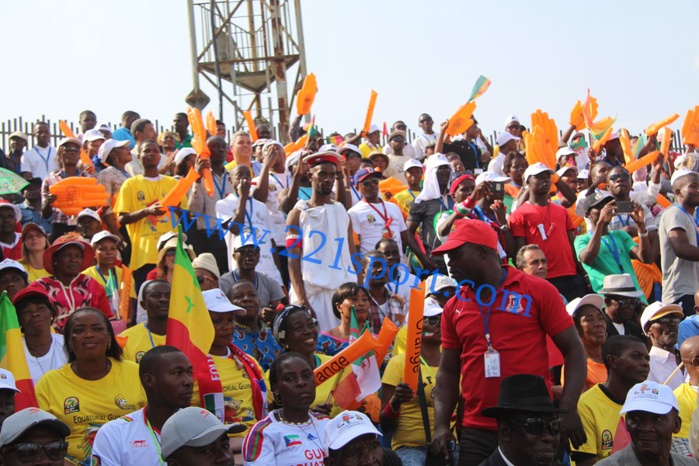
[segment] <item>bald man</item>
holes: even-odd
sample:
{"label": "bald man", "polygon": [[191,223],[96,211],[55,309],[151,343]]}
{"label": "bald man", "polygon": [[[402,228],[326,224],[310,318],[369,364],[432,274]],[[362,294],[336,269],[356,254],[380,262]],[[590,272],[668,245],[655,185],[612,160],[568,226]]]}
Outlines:
{"label": "bald man", "polygon": [[682,383],[679,387],[674,390],[675,397],[677,398],[680,410],[679,414],[682,421],[682,426],[679,432],[673,435],[672,452],[688,455],[690,454],[689,447],[690,428],[692,416],[697,407],[697,393],[699,393],[699,336],[693,336],[684,340],[680,346],[680,355],[685,368],[689,377],[689,382]]}

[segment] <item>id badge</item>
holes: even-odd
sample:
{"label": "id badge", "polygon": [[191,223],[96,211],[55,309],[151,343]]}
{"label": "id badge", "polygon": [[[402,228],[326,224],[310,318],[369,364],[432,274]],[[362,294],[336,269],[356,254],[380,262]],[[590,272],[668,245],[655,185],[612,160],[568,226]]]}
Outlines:
{"label": "id badge", "polygon": [[485,378],[499,378],[501,373],[500,368],[500,358],[499,353],[490,346],[484,354]]}
{"label": "id badge", "polygon": [[538,224],[537,227],[542,238],[542,240],[546,241],[548,238],[548,237],[544,228],[544,225],[542,224]]}
{"label": "id badge", "polygon": [[485,171],[481,168],[475,168],[474,170],[474,174],[477,175],[479,175],[483,173]]}

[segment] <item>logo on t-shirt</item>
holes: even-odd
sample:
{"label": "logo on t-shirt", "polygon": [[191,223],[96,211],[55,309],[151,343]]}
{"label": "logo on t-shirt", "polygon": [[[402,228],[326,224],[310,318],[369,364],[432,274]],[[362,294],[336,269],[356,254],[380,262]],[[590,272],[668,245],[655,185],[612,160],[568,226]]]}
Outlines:
{"label": "logo on t-shirt", "polygon": [[143,191],[138,191],[137,193],[137,197],[138,201],[142,202],[145,201],[145,195]]}
{"label": "logo on t-shirt", "polygon": [[92,458],[92,463],[91,461],[92,466],[101,466],[101,459],[99,456],[95,455],[93,455]]}
{"label": "logo on t-shirt", "polygon": [[602,432],[601,439],[601,449],[603,450],[607,450],[612,449],[613,443],[613,437],[610,430],[605,430]]}
{"label": "logo on t-shirt", "polygon": [[144,355],[145,355],[145,351],[140,351],[136,353],[135,360],[136,363],[140,363],[141,360]]}
{"label": "logo on t-shirt", "polygon": [[289,447],[297,445],[302,445],[302,443],[299,436],[295,434],[290,434],[292,435],[285,435],[284,438],[286,445],[286,447]]}
{"label": "logo on t-shirt", "polygon": [[77,397],[69,397],[65,399],[64,404],[64,414],[66,415],[80,411],[80,407],[79,400]]}
{"label": "logo on t-shirt", "polygon": [[367,222],[371,224],[375,223],[376,221],[375,217],[371,214],[368,214],[366,218],[367,218]]}
{"label": "logo on t-shirt", "polygon": [[123,410],[135,411],[138,408],[134,405],[130,404],[128,404],[126,399],[122,396],[119,394],[115,397],[114,401],[116,406]]}
{"label": "logo on t-shirt", "polygon": [[147,448],[148,446],[148,444],[146,440],[135,440],[131,442],[131,447],[134,448]]}

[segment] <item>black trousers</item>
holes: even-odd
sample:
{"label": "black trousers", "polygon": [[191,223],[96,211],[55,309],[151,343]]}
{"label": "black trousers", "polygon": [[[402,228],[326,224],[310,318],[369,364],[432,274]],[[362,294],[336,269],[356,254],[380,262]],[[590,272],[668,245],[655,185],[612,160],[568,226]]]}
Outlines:
{"label": "black trousers", "polygon": [[480,429],[473,429],[463,427],[461,433],[461,437],[459,447],[459,466],[478,466],[484,461],[495,451],[498,446],[498,436],[496,431],[492,431]]}

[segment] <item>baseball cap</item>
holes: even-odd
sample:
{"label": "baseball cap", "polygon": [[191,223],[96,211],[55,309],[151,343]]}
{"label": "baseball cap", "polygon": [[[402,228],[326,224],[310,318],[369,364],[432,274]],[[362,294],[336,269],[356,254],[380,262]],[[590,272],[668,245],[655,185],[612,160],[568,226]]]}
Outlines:
{"label": "baseball cap", "polygon": [[582,307],[587,305],[591,305],[601,311],[604,306],[604,298],[597,294],[588,294],[580,298],[581,297],[576,298],[571,301],[566,305],[566,309],[570,316],[573,317],[577,311]]}
{"label": "baseball cap", "polygon": [[371,134],[375,132],[379,132],[381,131],[377,124],[372,124],[371,123],[370,128],[367,134]]}
{"label": "baseball cap", "polygon": [[[173,238],[177,239],[178,235],[177,231],[170,231],[160,236],[157,242],[156,248],[159,252],[169,240]],[[186,244],[187,239],[187,235],[183,233],[182,235],[182,239]]]}
{"label": "baseball cap", "polygon": [[4,207],[9,208],[10,208],[14,211],[15,217],[16,222],[21,222],[22,216],[19,206],[3,199],[0,199],[0,208]]}
{"label": "baseball cap", "polygon": [[80,141],[75,138],[71,137],[67,137],[62,139],[61,139],[57,147],[60,148],[60,147],[71,143],[77,145],[78,147],[82,147],[82,145]]}
{"label": "baseball cap", "polygon": [[679,318],[683,318],[684,316],[683,310],[681,306],[677,304],[666,304],[656,301],[645,308],[641,316],[640,321],[641,326],[645,334],[648,335],[648,329],[652,323],[654,321],[668,315],[674,315]]}
{"label": "baseball cap", "polygon": [[355,411],[346,411],[342,412],[326,424],[324,431],[323,448],[326,455],[328,455],[330,450],[338,450],[356,438],[368,434],[382,436],[370,420],[365,414]]}
{"label": "baseball cap", "polygon": [[585,169],[578,171],[578,179],[580,179],[587,180],[589,177],[589,170]]}
{"label": "baseball cap", "polygon": [[176,154],[174,159],[175,165],[177,165],[187,157],[192,154],[196,155],[196,151],[194,149],[190,148],[181,148]]}
{"label": "baseball cap", "polygon": [[99,242],[105,239],[111,239],[117,243],[118,245],[121,241],[119,237],[106,230],[103,230],[93,235],[90,243],[93,247]]}
{"label": "baseball cap", "polygon": [[459,247],[466,243],[471,243],[485,246],[492,249],[497,250],[498,242],[498,237],[492,227],[479,220],[463,219],[455,222],[453,231],[449,235],[446,241],[440,246],[432,251],[432,255],[441,255]]}
{"label": "baseball cap", "polygon": [[171,416],[164,424],[161,433],[161,456],[165,461],[173,453],[183,446],[198,447],[209,445],[225,433],[243,432],[246,428],[241,424],[224,425],[215,415],[205,409],[197,407],[188,407],[180,410]]}
{"label": "baseball cap", "polygon": [[598,191],[586,197],[586,205],[587,203],[586,213],[593,209],[593,208],[602,207],[613,200],[614,200],[613,196],[609,193],[605,191]]}
{"label": "baseball cap", "polygon": [[18,262],[14,260],[10,259],[5,259],[0,262],[0,272],[7,269],[14,268],[26,276],[24,277],[28,277],[26,269]]}
{"label": "baseball cap", "polygon": [[19,131],[14,131],[9,135],[9,139],[13,138],[14,137],[22,139],[26,142],[27,140],[28,142],[28,138],[26,134],[26,133]]}
{"label": "baseball cap", "polygon": [[510,123],[515,122],[519,123],[520,121],[520,119],[515,115],[509,115],[505,120],[504,126],[507,127]]}
{"label": "baseball cap", "polygon": [[128,146],[131,142],[128,140],[119,141],[112,139],[107,139],[100,147],[98,151],[98,157],[103,163],[106,162],[107,158],[113,149],[120,147]]}
{"label": "baseball cap", "polygon": [[423,317],[431,317],[443,314],[443,309],[436,300],[432,297],[428,297],[424,299],[424,306]]}
{"label": "baseball cap", "polygon": [[22,230],[21,234],[22,238],[23,242],[24,241],[27,234],[32,230],[40,232],[43,236],[48,237],[48,236],[45,231],[40,225],[33,223],[27,223]]}
{"label": "baseball cap", "polygon": [[252,147],[255,148],[259,146],[263,146],[270,140],[268,139],[261,138],[259,139],[258,139],[252,143]]}
{"label": "baseball cap", "polygon": [[302,161],[306,163],[311,167],[318,164],[325,163],[330,163],[336,165],[339,163],[340,157],[336,152],[332,151],[324,151],[308,154],[302,157]]}
{"label": "baseball cap", "polygon": [[404,172],[411,168],[423,168],[423,165],[419,160],[415,159],[410,159],[404,163],[403,168]]}
{"label": "baseball cap", "polygon": [[87,131],[86,131],[83,136],[83,141],[93,141],[101,139],[104,140],[106,139],[102,133],[102,132],[97,129],[92,129]]}
{"label": "baseball cap", "polygon": [[435,293],[449,287],[454,288],[458,285],[455,280],[448,276],[444,275],[437,273],[439,274],[432,275],[428,277],[425,282],[425,294]]}
{"label": "baseball cap", "polygon": [[257,249],[260,249],[260,244],[252,233],[245,235],[234,235],[233,248],[234,252],[243,247],[248,246],[252,246]]}
{"label": "baseball cap", "polygon": [[555,173],[560,177],[564,176],[566,172],[568,172],[570,170],[574,170],[577,176],[577,171],[578,173],[577,167],[573,166],[563,166]]}
{"label": "baseball cap", "polygon": [[675,185],[676,181],[685,176],[693,174],[696,174],[697,172],[690,170],[686,168],[681,168],[683,169],[676,170],[673,174],[671,178],[671,187]]}
{"label": "baseball cap", "polygon": [[36,296],[44,298],[49,304],[51,306],[50,302],[50,298],[48,294],[43,287],[39,286],[33,286],[31,285],[25,288],[24,288],[17,293],[12,300],[12,302],[15,306],[22,300],[29,297],[36,297]]}
{"label": "baseball cap", "polygon": [[355,184],[359,184],[365,179],[371,176],[374,176],[382,180],[384,177],[381,172],[377,171],[370,167],[362,168],[358,170],[354,176],[354,180]]}
{"label": "baseball cap", "polygon": [[8,370],[4,369],[0,369],[0,389],[7,389],[12,390],[19,393],[21,392],[16,386],[14,375]]}
{"label": "baseball cap", "polygon": [[576,155],[576,152],[570,147],[566,145],[566,146],[561,147],[557,150],[556,155],[556,160],[559,160],[561,157],[571,155]]}
{"label": "baseball cap", "polygon": [[361,157],[362,155],[360,150],[356,145],[350,144],[344,144],[342,147],[338,148],[337,153],[341,155],[342,155],[346,152],[354,152],[360,156]]}
{"label": "baseball cap", "polygon": [[216,313],[224,313],[234,311],[245,314],[247,311],[244,309],[231,303],[224,293],[220,288],[205,291],[201,292],[208,311]]}
{"label": "baseball cap", "polygon": [[195,269],[199,268],[200,269],[206,270],[213,274],[217,279],[220,279],[220,272],[215,258],[212,253],[200,253],[192,262],[192,267]]}
{"label": "baseball cap", "polygon": [[496,171],[487,171],[480,174],[476,178],[476,187],[484,182],[510,182],[511,178],[499,175]]}
{"label": "baseball cap", "polygon": [[394,137],[401,136],[405,138],[406,138],[406,132],[401,130],[396,130],[392,132],[391,132],[388,137],[388,141],[392,140]]}
{"label": "baseball cap", "polygon": [[502,146],[508,143],[509,141],[514,140],[519,141],[521,138],[513,136],[513,135],[508,132],[503,132],[498,135],[496,139],[496,143],[498,146]]}
{"label": "baseball cap", "polygon": [[[450,186],[450,194],[453,195],[456,190],[461,183],[465,180],[472,180],[475,184],[475,178],[472,174],[468,173],[464,173],[460,174],[455,173],[452,174],[452,178]],[[456,175],[456,177],[453,176]]]}
{"label": "baseball cap", "polygon": [[536,163],[529,165],[524,174],[523,177],[525,184],[530,176],[535,176],[541,173],[547,172],[551,174],[555,174],[555,171],[544,164],[540,162],[536,162]]}
{"label": "baseball cap", "polygon": [[76,221],[78,221],[82,218],[87,217],[89,217],[101,223],[102,221],[98,213],[92,209],[86,208],[79,212],[76,218]]}
{"label": "baseball cap", "polygon": [[17,412],[6,418],[2,425],[2,429],[0,433],[0,448],[10,444],[23,435],[28,430],[38,425],[45,425],[57,431],[61,437],[65,438],[70,435],[70,428],[64,423],[51,414],[38,408],[30,407]]}
{"label": "baseball cap", "polygon": [[669,413],[673,407],[679,412],[679,408],[677,400],[672,390],[669,386],[660,384],[652,381],[644,381],[633,386],[627,394],[626,400],[619,414],[624,414],[633,411],[643,411],[663,415]]}

